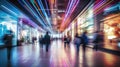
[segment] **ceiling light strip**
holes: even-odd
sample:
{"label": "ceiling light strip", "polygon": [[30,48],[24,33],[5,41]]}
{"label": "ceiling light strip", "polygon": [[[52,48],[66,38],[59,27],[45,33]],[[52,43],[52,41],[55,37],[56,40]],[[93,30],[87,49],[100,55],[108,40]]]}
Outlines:
{"label": "ceiling light strip", "polygon": [[38,9],[37,8],[34,3],[34,0],[30,0],[30,1],[37,12],[40,17],[43,21],[45,24],[46,20],[45,21],[44,16],[41,15],[43,14],[40,14]]}
{"label": "ceiling light strip", "polygon": [[4,9],[12,14],[17,17],[17,14],[16,13],[5,6],[3,5],[1,5],[2,9],[3,7]]}
{"label": "ceiling light strip", "polygon": [[[47,8],[48,9],[49,9],[48,6],[47,1],[45,0],[45,4]],[[47,10],[48,14],[49,17],[50,15],[50,14],[49,10]]]}
{"label": "ceiling light strip", "polygon": [[36,0],[34,0],[34,2],[38,9],[41,15],[45,18],[45,17],[40,9],[39,5],[37,4]]}
{"label": "ceiling light strip", "polygon": [[[46,18],[48,23],[50,25],[51,29],[52,27],[48,18],[48,16],[45,11],[46,10],[42,10],[42,11],[44,14]],[[42,0],[37,0],[38,3],[41,9],[44,9],[43,5],[41,1]]]}
{"label": "ceiling light strip", "polygon": [[104,4],[106,0],[101,0],[92,7],[95,9],[99,8],[102,4]]}
{"label": "ceiling light strip", "polygon": [[67,22],[63,25],[65,25],[69,22],[66,21],[68,21],[68,17],[70,17],[72,13],[75,9],[79,2],[79,0],[77,0],[73,2],[73,5],[70,10],[71,10],[66,20],[64,21]]}
{"label": "ceiling light strip", "polygon": [[113,2],[113,0],[109,1],[110,0],[106,1],[103,5],[98,8],[100,9],[94,10],[94,14],[95,16],[101,12],[102,12],[105,7],[108,6],[109,6],[109,4]]}
{"label": "ceiling light strip", "polygon": [[[22,1],[30,10],[34,15],[36,19],[37,17],[37,19],[43,26],[44,28],[45,26],[45,25],[41,19],[40,21],[40,19],[36,14],[34,10],[33,12],[33,10],[29,4],[28,4],[23,0]],[[24,7],[24,5],[20,3],[22,2],[18,0],[20,4]]]}
{"label": "ceiling light strip", "polygon": [[[88,4],[80,13],[76,18],[81,17],[82,17],[83,13],[84,15],[85,13],[88,9],[88,8],[92,8],[94,6],[90,4],[93,4],[93,0],[89,2]],[[63,27],[61,25],[60,29],[62,30]]]}
{"label": "ceiling light strip", "polygon": [[77,0],[72,10],[72,13],[74,11],[78,4],[80,0]]}
{"label": "ceiling light strip", "polygon": [[[62,26],[66,24],[64,23],[68,21],[68,17],[70,17],[72,13],[75,9],[79,2],[79,0],[73,0],[75,1],[72,0],[70,4],[70,6],[66,14],[65,13],[65,17],[62,23]],[[68,4],[68,6],[69,6],[69,5]],[[71,12],[71,10],[72,10],[72,11]]]}
{"label": "ceiling light strip", "polygon": [[[64,23],[66,19],[67,18],[71,8],[74,0],[72,0],[70,4],[69,6],[68,4],[69,7],[67,11],[66,12],[65,16],[63,20]],[[63,25],[63,24],[62,23],[62,25]]]}
{"label": "ceiling light strip", "polygon": [[[48,18],[48,16],[45,10],[42,10],[42,11],[45,16],[50,27],[48,28],[51,33],[52,31],[52,27],[50,22]],[[45,9],[41,1],[42,0],[37,0],[38,3],[41,9]]]}

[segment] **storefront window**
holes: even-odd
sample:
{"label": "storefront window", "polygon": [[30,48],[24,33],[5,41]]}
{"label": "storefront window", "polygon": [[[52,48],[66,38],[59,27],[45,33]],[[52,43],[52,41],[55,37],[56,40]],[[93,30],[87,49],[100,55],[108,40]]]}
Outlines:
{"label": "storefront window", "polygon": [[3,39],[2,39],[4,35],[5,35],[8,30],[11,30],[12,31],[14,36],[13,41],[13,45],[17,45],[17,21],[11,21],[13,22],[7,21],[1,21],[0,24],[0,33],[1,31],[0,36],[1,39],[0,40],[0,45],[4,45]]}

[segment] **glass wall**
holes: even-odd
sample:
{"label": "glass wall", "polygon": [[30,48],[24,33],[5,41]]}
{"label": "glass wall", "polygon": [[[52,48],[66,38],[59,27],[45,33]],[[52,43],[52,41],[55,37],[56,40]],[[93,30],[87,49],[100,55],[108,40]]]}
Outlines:
{"label": "glass wall", "polygon": [[1,15],[0,16],[0,45],[4,45],[3,38],[3,37],[7,32],[7,30],[11,30],[13,32],[14,36],[13,41],[13,45],[17,45],[17,19],[13,19],[15,18],[6,13],[2,11],[0,11]]}

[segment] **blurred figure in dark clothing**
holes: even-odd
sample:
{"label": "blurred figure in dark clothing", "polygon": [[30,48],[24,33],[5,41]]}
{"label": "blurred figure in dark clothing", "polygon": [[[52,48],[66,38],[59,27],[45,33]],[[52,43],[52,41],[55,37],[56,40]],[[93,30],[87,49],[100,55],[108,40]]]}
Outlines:
{"label": "blurred figure in dark clothing", "polygon": [[50,41],[50,36],[47,31],[46,34],[44,37],[46,48],[46,52],[48,52],[49,47],[51,40]]}
{"label": "blurred figure in dark clothing", "polygon": [[39,38],[39,43],[42,48],[43,46],[43,41],[44,43],[43,38],[43,37],[42,34]]}
{"label": "blurred figure in dark clothing", "polygon": [[93,41],[94,45],[93,50],[94,48],[97,52],[98,49],[98,45],[99,47],[101,43],[102,46],[104,39],[104,37],[102,31],[96,31],[94,34]]}
{"label": "blurred figure in dark clothing", "polygon": [[66,42],[68,46],[70,46],[71,38],[70,34],[69,36],[68,34],[67,41],[68,42]]}
{"label": "blurred figure in dark clothing", "polygon": [[88,40],[89,40],[87,35],[87,31],[83,32],[83,34],[81,36],[82,41],[81,39],[81,41],[83,45],[82,48],[83,46],[83,50],[85,53],[86,47],[87,43],[88,45]]}
{"label": "blurred figure in dark clothing", "polygon": [[37,40],[37,38],[36,37],[32,37],[32,42],[34,45]]}
{"label": "blurred figure in dark clothing", "polygon": [[79,34],[77,32],[74,39],[74,45],[75,43],[77,52],[79,52],[79,48],[81,43],[81,37],[77,35]]}
{"label": "blurred figure in dark clothing", "polygon": [[11,30],[8,30],[6,34],[4,35],[3,39],[5,44],[7,48],[7,55],[9,61],[11,57],[12,48],[12,45],[13,33]]}
{"label": "blurred figure in dark clothing", "polygon": [[67,37],[65,35],[64,37],[64,47],[66,47],[67,41]]}
{"label": "blurred figure in dark clothing", "polygon": [[32,37],[32,44],[34,44],[35,40],[34,42],[34,37]]}

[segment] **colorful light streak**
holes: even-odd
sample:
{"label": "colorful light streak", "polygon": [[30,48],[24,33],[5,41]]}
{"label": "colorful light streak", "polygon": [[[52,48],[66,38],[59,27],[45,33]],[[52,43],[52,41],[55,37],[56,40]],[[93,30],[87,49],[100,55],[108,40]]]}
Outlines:
{"label": "colorful light streak", "polygon": [[43,17],[45,17],[39,7],[39,6],[35,0],[34,1],[34,2],[40,12]]}
{"label": "colorful light streak", "polygon": [[[86,6],[81,12],[75,19],[79,17],[84,17],[82,16],[88,14],[86,12],[93,7],[93,1],[90,1]],[[62,27],[63,28],[62,26],[60,30],[62,31]],[[92,17],[91,16],[91,18],[92,18]]]}
{"label": "colorful light streak", "polygon": [[96,8],[100,7],[100,5],[101,5],[107,0],[101,0],[94,3],[96,4],[92,7],[95,9],[98,9]]}
{"label": "colorful light streak", "polygon": [[[45,28],[47,29],[44,23],[43,23],[43,21],[38,17],[38,15],[35,13],[35,11],[31,8],[31,5],[26,3],[24,0],[22,0],[22,2],[18,0],[19,2],[24,7],[24,4],[29,8],[30,11],[34,14],[35,18],[37,18],[37,19],[42,25]],[[25,3],[23,4],[23,3]]]}
{"label": "colorful light streak", "polygon": [[[18,18],[25,19],[23,20],[27,21],[28,25],[30,25],[34,27],[35,28],[36,28],[41,31],[45,31],[44,30],[32,21],[30,19],[29,20],[27,16],[23,15],[22,11],[21,13],[20,11],[21,10],[19,10],[13,6],[8,2],[6,0],[6,4],[1,5],[1,9],[2,9],[7,12],[8,15],[8,12],[10,17],[13,16],[11,20],[11,18],[7,18],[6,16],[7,20],[9,19],[10,22],[16,22],[16,24],[18,19]],[[13,18],[17,18],[17,19],[13,19]]]}
{"label": "colorful light streak", "polygon": [[[73,0],[72,0],[70,4],[69,6],[68,4],[69,7],[67,11],[66,12],[65,17],[63,21],[64,22],[68,16],[68,15],[70,11],[70,9],[73,3]],[[71,0],[69,0],[69,1],[70,1]]]}
{"label": "colorful light streak", "polygon": [[38,9],[37,8],[34,3],[34,0],[30,0],[33,6],[37,12],[40,17],[40,19],[41,17],[44,23],[47,21],[43,18],[45,17],[41,15],[43,14],[40,14]]}
{"label": "colorful light streak", "polygon": [[[75,5],[73,6],[72,6],[70,10],[73,10],[69,12],[71,13],[67,16],[70,17],[72,13],[75,9],[79,2],[79,0],[75,1],[74,1],[72,5]],[[63,25],[67,25],[69,23],[68,19],[69,21],[69,17],[66,21],[65,19],[66,23]]]}
{"label": "colorful light streak", "polygon": [[78,0],[75,2],[75,6],[73,6],[72,13],[74,11],[79,2],[79,0]]}
{"label": "colorful light streak", "polygon": [[69,19],[69,18],[77,6],[80,0],[69,0],[67,8],[65,14],[65,16],[61,25],[61,28],[67,24],[69,23],[67,22]]}
{"label": "colorful light streak", "polygon": [[[52,29],[52,27],[50,21],[48,18],[48,16],[46,12],[44,11],[46,10],[42,10],[42,11],[44,14],[48,22],[48,23]],[[45,9],[41,1],[42,0],[37,0],[38,3],[41,9]]]}
{"label": "colorful light streak", "polygon": [[105,7],[112,6],[109,4],[113,2],[113,0],[104,0],[102,1],[101,1],[95,4],[94,7],[94,16],[95,16],[102,12]]}
{"label": "colorful light streak", "polygon": [[17,14],[16,13],[5,6],[3,5],[1,5],[2,9],[3,7],[4,9],[12,14],[17,17]]}
{"label": "colorful light streak", "polygon": [[[48,5],[46,0],[45,0],[45,4],[47,8],[48,9]],[[48,16],[50,16],[50,14],[49,10],[46,11],[48,11]]]}

